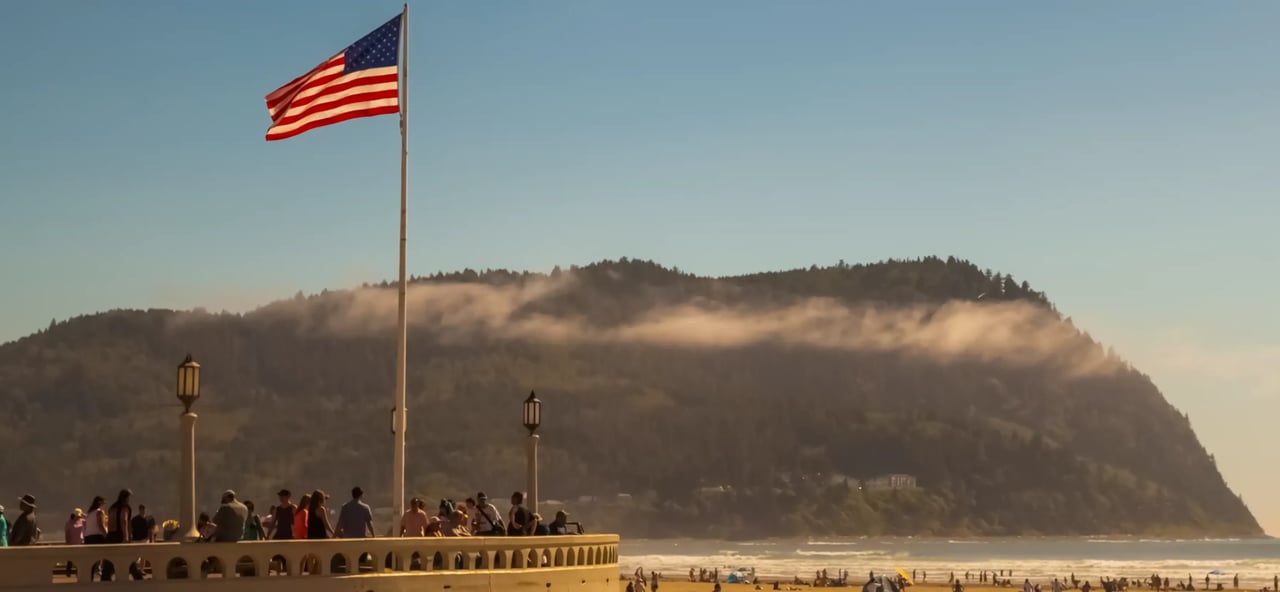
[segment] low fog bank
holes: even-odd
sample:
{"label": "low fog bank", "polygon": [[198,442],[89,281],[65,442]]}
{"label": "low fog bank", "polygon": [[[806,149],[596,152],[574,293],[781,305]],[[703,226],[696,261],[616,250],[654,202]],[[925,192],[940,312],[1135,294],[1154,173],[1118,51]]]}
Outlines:
{"label": "low fog bank", "polygon": [[[939,362],[978,361],[1024,366],[1050,365],[1076,377],[1112,373],[1126,365],[1048,309],[1025,301],[980,302],[955,300],[938,305],[849,304],[826,298],[803,299],[783,305],[740,305],[702,298],[663,299],[616,322],[603,322],[561,301],[583,287],[569,273],[557,278],[538,277],[506,284],[463,282],[429,282],[410,285],[407,300],[410,330],[428,332],[441,343],[456,344],[508,340],[567,345],[616,344],[690,348],[734,348],[768,344],[850,351],[905,353]],[[294,322],[303,330],[349,337],[390,333],[396,324],[397,291],[393,288],[369,287],[279,302],[252,313]]]}

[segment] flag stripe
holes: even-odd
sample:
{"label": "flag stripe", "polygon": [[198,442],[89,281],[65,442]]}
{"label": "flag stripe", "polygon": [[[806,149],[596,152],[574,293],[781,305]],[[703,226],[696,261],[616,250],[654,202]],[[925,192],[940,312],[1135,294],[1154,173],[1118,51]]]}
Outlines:
{"label": "flag stripe", "polygon": [[268,108],[273,118],[278,118],[286,109],[290,108],[295,98],[302,92],[308,89],[315,89],[319,92],[323,92],[325,86],[342,77],[341,66],[336,73],[323,73],[314,78],[306,85],[283,97],[278,103],[273,106],[269,104]]}
{"label": "flag stripe", "polygon": [[[290,82],[269,94],[266,98],[269,107],[273,106],[286,99],[286,95],[291,95],[296,92],[299,87],[315,77],[321,72],[332,68],[335,66],[343,66],[345,62],[343,54],[340,54],[321,64],[307,73],[294,79]],[[337,72],[341,72],[340,68]]]}
{"label": "flag stripe", "polygon": [[[382,90],[389,88],[393,90],[397,88],[398,75],[394,67],[368,70],[346,75],[327,84],[322,87],[308,87],[298,93],[287,104],[289,111],[303,108],[313,103],[327,98],[331,95],[342,94],[352,89],[367,87],[371,90],[377,89]],[[277,115],[276,123],[280,123],[280,116]],[[281,108],[277,113],[284,110],[283,104]]]}
{"label": "flag stripe", "polygon": [[316,72],[301,84],[295,87],[292,91],[281,96],[274,101],[268,101],[268,109],[276,113],[289,105],[292,100],[299,95],[310,90],[321,89],[326,85],[344,76],[344,65],[339,64]]}
{"label": "flag stripe", "polygon": [[334,65],[345,64],[344,52],[336,55],[323,62],[303,75],[299,76],[277,89],[267,96],[267,100],[273,100],[285,93],[290,91],[313,76],[318,72]]}
{"label": "flag stripe", "polygon": [[398,98],[398,91],[394,85],[390,85],[389,89],[372,90],[368,87],[360,87],[333,95],[324,95],[325,101],[317,103],[296,110],[290,109],[288,114],[273,123],[273,127],[290,125],[314,115],[349,105],[377,100]]}
{"label": "flag stripe", "polygon": [[278,140],[288,138],[302,133],[311,129],[356,118],[388,114],[394,114],[399,112],[398,98],[390,98],[345,105],[333,110],[317,113],[306,119],[282,126],[273,126],[267,131],[266,140]]}

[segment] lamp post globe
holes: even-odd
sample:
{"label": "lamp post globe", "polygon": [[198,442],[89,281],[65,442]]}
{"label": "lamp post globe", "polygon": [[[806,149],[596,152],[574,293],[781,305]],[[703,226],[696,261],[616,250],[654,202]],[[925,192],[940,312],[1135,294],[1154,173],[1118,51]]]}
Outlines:
{"label": "lamp post globe", "polygon": [[192,359],[192,355],[188,354],[182,364],[178,365],[177,374],[176,396],[183,404],[186,412],[190,413],[191,407],[200,395],[200,365]]}
{"label": "lamp post globe", "polygon": [[535,393],[531,391],[528,397],[523,404],[523,424],[529,431],[531,435],[535,433],[541,422],[541,401],[536,397]]}

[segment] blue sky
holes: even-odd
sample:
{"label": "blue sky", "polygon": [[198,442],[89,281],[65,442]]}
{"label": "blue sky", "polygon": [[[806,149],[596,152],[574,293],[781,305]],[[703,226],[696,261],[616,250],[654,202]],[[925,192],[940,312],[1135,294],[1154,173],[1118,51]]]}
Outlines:
{"label": "blue sky", "polygon": [[[1150,374],[1174,404],[1186,411],[1226,475],[1271,532],[1280,534],[1280,480],[1271,457],[1280,403],[1280,280],[1276,277],[1280,133],[1280,2],[964,3],[701,1],[697,2],[437,2],[410,6],[410,273],[474,267],[535,269],[623,256],[647,258],[710,275],[933,254],[964,257],[1044,289],[1065,313]],[[264,95],[370,31],[400,10],[395,2],[64,2],[5,3],[0,33],[9,48],[0,114],[0,341],[15,339],[60,318],[116,307],[192,307],[239,310],[292,294],[395,276],[399,140],[394,116],[360,120],[267,144]]]}

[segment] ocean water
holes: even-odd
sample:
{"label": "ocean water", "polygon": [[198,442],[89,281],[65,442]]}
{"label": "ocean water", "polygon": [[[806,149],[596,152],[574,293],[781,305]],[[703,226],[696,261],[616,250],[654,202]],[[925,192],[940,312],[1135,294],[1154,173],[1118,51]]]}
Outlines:
{"label": "ocean water", "polygon": [[619,559],[624,573],[640,567],[662,571],[668,577],[686,577],[690,568],[719,568],[723,577],[729,570],[754,568],[761,578],[812,578],[815,570],[849,570],[851,580],[866,577],[868,571],[891,573],[894,568],[928,571],[928,583],[945,583],[951,571],[962,579],[966,570],[972,571],[975,584],[979,570],[1014,570],[1011,578],[1020,584],[1024,577],[1041,583],[1073,574],[1096,585],[1101,576],[1140,578],[1156,572],[1173,584],[1192,578],[1198,591],[1203,589],[1205,575],[1217,569],[1225,574],[1209,576],[1231,589],[1233,575],[1239,574],[1241,588],[1256,590],[1272,586],[1273,578],[1280,573],[1280,539],[1192,539],[1170,540],[1129,538],[984,538],[972,539],[868,538],[846,539],[771,539],[749,542],[694,540],[630,540],[623,538]]}

